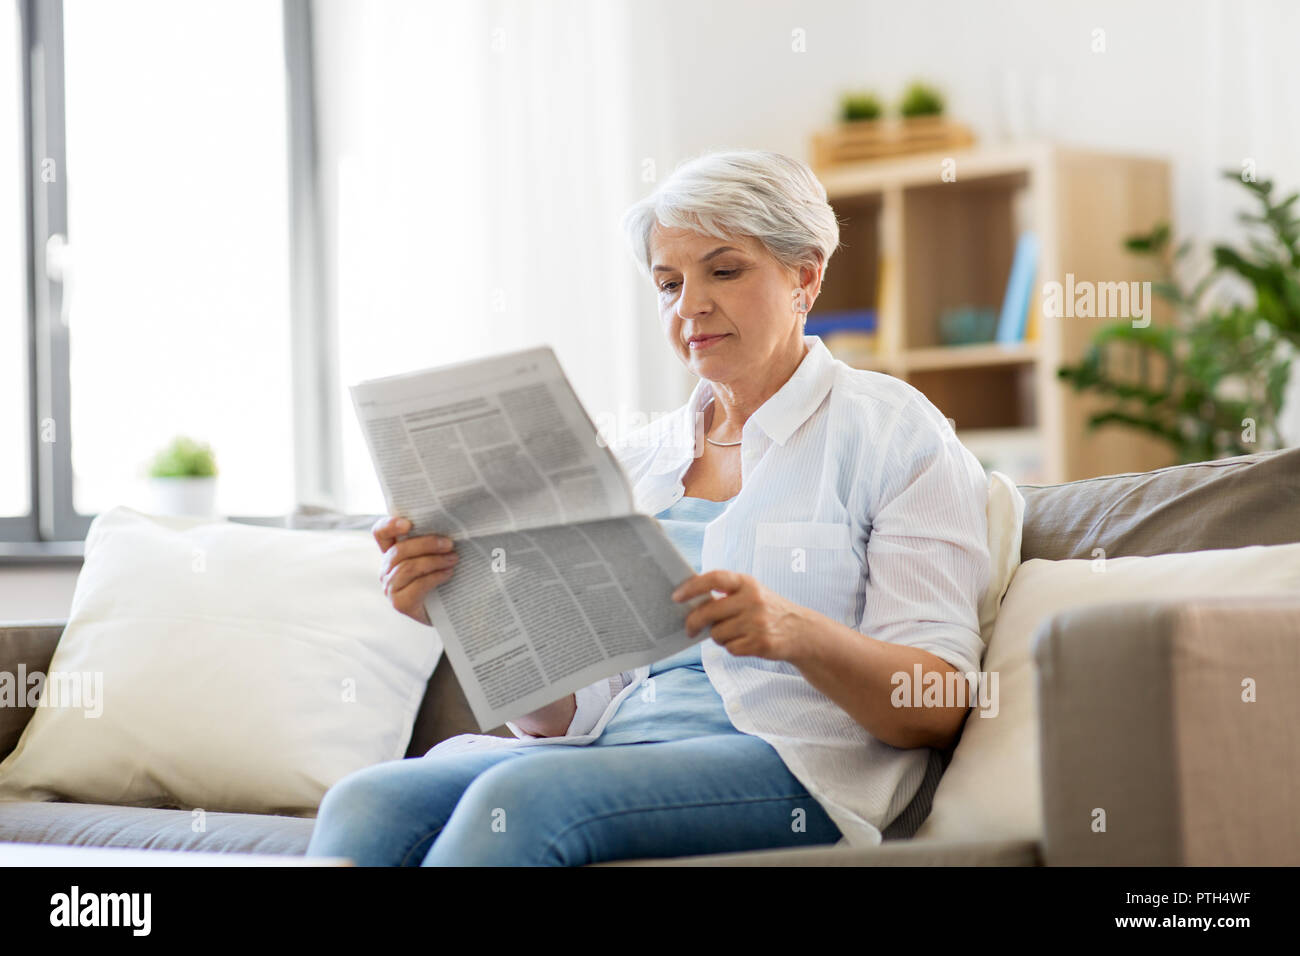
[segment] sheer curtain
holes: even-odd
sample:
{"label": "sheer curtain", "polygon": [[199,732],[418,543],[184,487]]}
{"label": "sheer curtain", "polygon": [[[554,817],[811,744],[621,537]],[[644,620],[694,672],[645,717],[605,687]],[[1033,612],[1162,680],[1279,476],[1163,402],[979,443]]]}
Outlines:
{"label": "sheer curtain", "polygon": [[[643,170],[663,144],[634,140],[629,130],[644,104],[634,103],[629,6],[603,0],[465,0],[461,2],[318,0],[313,8],[322,178],[326,204],[341,387],[368,378],[545,343],[553,346],[594,419],[626,419],[657,395],[665,406],[686,398],[677,364],[659,338],[650,284],[636,274],[617,226],[622,209],[652,187]],[[341,400],[346,511],[380,511],[383,504],[347,394]],[[645,35],[637,35],[637,56],[645,56]]]}

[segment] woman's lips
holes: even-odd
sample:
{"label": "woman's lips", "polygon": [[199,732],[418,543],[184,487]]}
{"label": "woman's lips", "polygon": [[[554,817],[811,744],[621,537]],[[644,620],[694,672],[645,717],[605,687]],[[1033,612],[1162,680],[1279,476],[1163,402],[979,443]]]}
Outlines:
{"label": "woman's lips", "polygon": [[701,351],[710,348],[718,342],[727,337],[729,333],[721,334],[695,338],[688,341],[688,346],[691,351]]}

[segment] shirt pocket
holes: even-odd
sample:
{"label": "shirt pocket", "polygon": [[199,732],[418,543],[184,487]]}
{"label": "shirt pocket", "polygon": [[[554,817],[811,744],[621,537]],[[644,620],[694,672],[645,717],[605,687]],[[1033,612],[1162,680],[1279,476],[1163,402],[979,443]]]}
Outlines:
{"label": "shirt pocket", "polygon": [[784,523],[758,523],[755,528],[753,574],[765,587],[802,606],[812,609],[849,626],[856,626],[863,569],[853,549],[851,530],[847,524],[828,522],[788,522]]}

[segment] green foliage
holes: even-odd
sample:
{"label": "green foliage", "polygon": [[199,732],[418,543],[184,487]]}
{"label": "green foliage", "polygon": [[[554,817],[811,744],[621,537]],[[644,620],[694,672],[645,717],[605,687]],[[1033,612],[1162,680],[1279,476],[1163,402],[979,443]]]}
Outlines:
{"label": "green foliage", "polygon": [[883,107],[880,100],[874,93],[868,92],[845,93],[841,98],[841,118],[846,122],[877,119],[883,114]]}
{"label": "green foliage", "polygon": [[[1223,175],[1243,184],[1262,211],[1241,214],[1240,220],[1254,228],[1245,252],[1220,243],[1213,247],[1213,267],[1188,288],[1174,278],[1174,267],[1191,249],[1189,241],[1170,251],[1171,231],[1166,224],[1157,225],[1149,234],[1130,237],[1124,244],[1131,252],[1159,259],[1164,279],[1152,285],[1152,294],[1169,302],[1175,311],[1173,324],[1135,329],[1129,317],[1099,329],[1079,365],[1061,367],[1057,373],[1078,391],[1088,390],[1107,399],[1110,406],[1089,417],[1090,428],[1111,424],[1137,429],[1169,443],[1182,463],[1250,453],[1281,445],[1276,423],[1290,374],[1290,359],[1284,356],[1283,342],[1300,348],[1300,221],[1294,217],[1298,193],[1274,203],[1271,182],[1246,182],[1233,170]],[[1235,275],[1253,290],[1253,304],[1206,304],[1206,293],[1216,280]],[[1246,422],[1253,422],[1253,439]]]}
{"label": "green foliage", "polygon": [[919,81],[909,85],[905,91],[899,107],[900,114],[905,117],[936,116],[940,115],[944,112],[945,102],[943,96],[937,89]]}
{"label": "green foliage", "polygon": [[209,477],[217,474],[214,455],[209,445],[203,444],[184,436],[176,436],[165,448],[158,452],[149,468],[149,476],[154,477]]}

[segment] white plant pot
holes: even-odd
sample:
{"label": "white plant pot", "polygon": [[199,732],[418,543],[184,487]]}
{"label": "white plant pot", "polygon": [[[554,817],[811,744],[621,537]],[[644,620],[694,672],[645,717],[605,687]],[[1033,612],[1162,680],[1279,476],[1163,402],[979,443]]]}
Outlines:
{"label": "white plant pot", "polygon": [[153,513],[160,515],[177,516],[215,516],[216,477],[151,477],[149,481]]}

